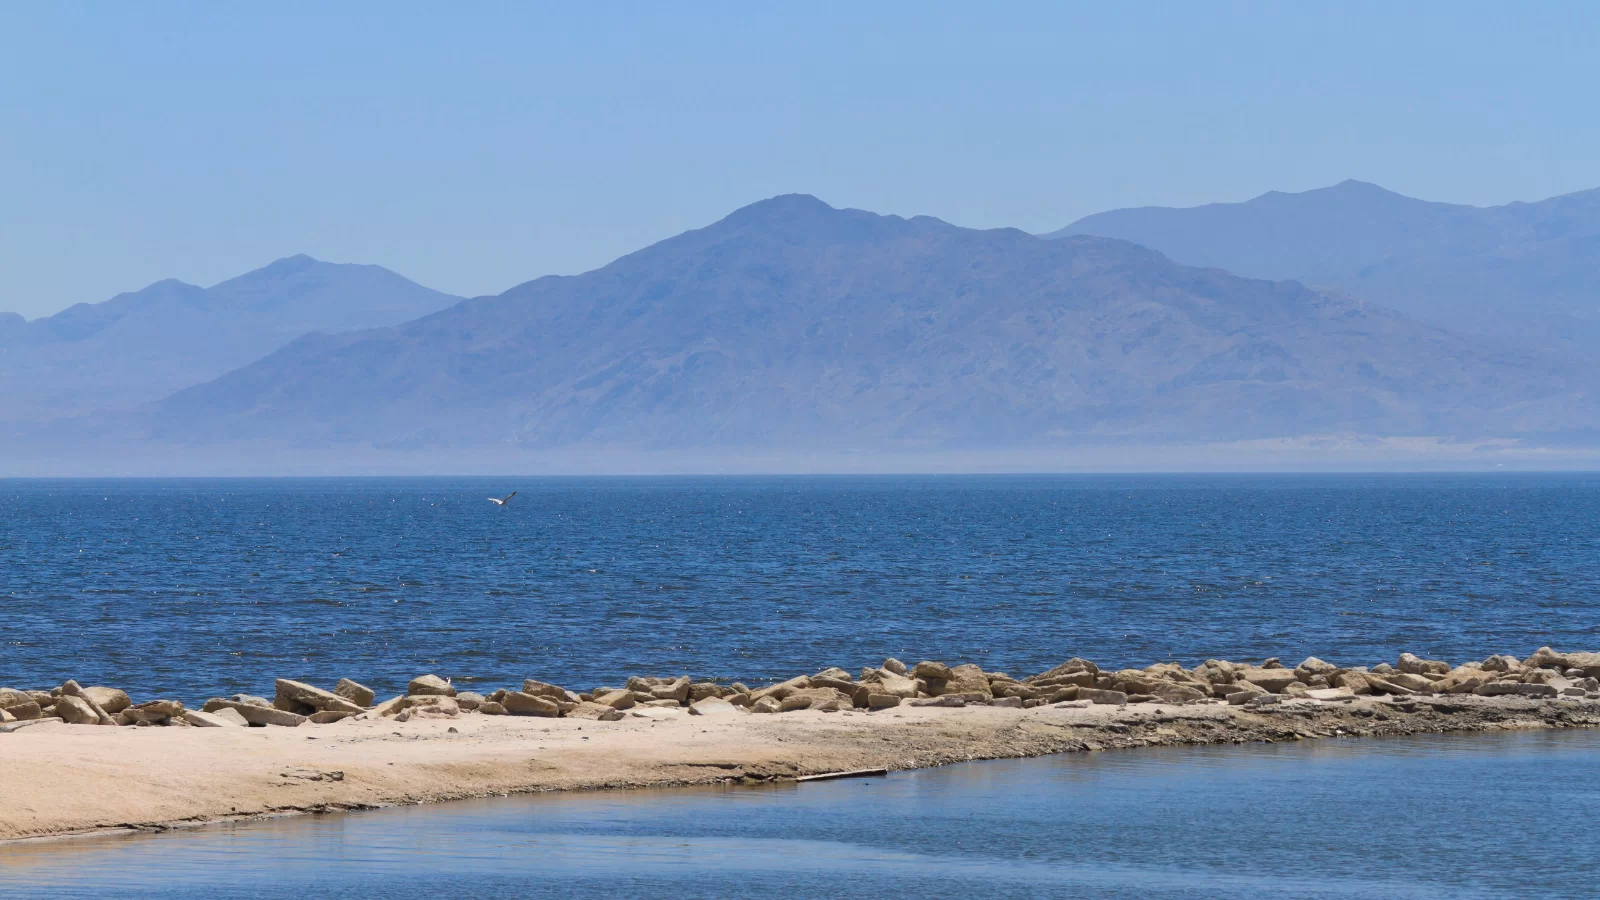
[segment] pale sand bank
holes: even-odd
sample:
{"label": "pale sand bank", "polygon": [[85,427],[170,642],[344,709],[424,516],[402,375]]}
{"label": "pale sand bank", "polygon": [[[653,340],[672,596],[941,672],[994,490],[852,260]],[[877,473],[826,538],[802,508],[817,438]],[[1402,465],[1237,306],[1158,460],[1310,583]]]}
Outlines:
{"label": "pale sand bank", "polygon": [[1600,725],[1600,700],[1466,696],[1363,698],[1340,702],[1297,699],[1251,709],[1218,701],[1189,704],[950,708],[903,706],[871,712],[798,711],[777,715],[692,716],[680,709],[647,709],[617,721],[472,715],[453,718],[353,719],[314,728],[115,728],[47,723],[0,735],[0,840],[39,838],[126,828],[157,829],[247,817],[354,809],[526,792],[704,784],[786,778],[833,771],[878,768],[900,770],[963,761],[1159,745],[1202,744]]}

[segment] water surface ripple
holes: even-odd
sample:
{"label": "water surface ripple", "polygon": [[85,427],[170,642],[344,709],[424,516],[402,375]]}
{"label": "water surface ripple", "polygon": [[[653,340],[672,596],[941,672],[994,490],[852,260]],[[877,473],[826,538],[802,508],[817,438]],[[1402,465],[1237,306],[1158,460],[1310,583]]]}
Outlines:
{"label": "water surface ripple", "polygon": [[[1027,674],[1078,654],[1111,664],[1317,654],[1351,665],[1393,658],[1401,649],[1454,660],[1503,650],[1524,655],[1540,644],[1600,649],[1600,476],[1519,474],[1430,476],[892,477],[501,479],[496,478],[0,481],[0,684],[33,687],[73,678],[193,701],[238,691],[267,692],[274,675],[327,683],[348,675],[389,693],[423,670],[496,687],[531,676],[584,688],[641,672],[759,680],[895,656],[980,662],[986,668]],[[504,510],[485,501],[514,488],[520,495]]]}

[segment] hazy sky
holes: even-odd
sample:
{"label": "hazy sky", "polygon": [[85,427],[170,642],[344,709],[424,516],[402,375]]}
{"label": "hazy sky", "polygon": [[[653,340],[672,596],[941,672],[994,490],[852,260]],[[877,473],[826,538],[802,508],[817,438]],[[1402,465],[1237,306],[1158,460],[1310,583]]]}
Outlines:
{"label": "hazy sky", "polygon": [[519,4],[339,5],[340,15],[279,1],[268,15],[225,4],[3,4],[0,13],[0,308],[33,317],[171,277],[207,285],[291,254],[384,265],[429,286],[461,294],[493,293],[542,274],[578,272],[767,196],[796,191],[879,212],[934,215],[962,225],[1048,230],[1107,207],[1241,200],[1270,189],[1303,190],[1355,177],[1423,198],[1492,205],[1600,186],[1600,124],[1593,93],[1600,79],[1600,4],[1333,3],[1203,4],[798,4],[780,9],[749,4],[547,5]]}

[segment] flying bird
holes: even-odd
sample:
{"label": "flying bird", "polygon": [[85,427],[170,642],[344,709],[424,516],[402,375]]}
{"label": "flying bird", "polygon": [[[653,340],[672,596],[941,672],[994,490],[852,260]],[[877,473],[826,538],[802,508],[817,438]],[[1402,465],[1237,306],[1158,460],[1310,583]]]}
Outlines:
{"label": "flying bird", "polygon": [[486,499],[498,506],[505,506],[512,498],[516,496],[517,491],[514,491],[502,498],[497,498],[491,497]]}

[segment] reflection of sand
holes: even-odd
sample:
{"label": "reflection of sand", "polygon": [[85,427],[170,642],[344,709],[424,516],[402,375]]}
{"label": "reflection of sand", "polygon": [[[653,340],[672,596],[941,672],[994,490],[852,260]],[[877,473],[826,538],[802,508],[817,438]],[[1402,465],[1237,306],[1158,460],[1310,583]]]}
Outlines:
{"label": "reflection of sand", "polygon": [[1257,711],[1219,705],[1015,709],[903,707],[871,713],[798,712],[702,718],[672,711],[614,722],[465,715],[452,719],[372,720],[293,728],[119,728],[43,724],[0,736],[0,841],[124,827],[164,827],[241,817],[442,800],[516,792],[700,784],[878,767],[904,769],[966,760],[1136,746],[1298,739],[1304,737],[1600,725],[1600,701],[1540,701],[1504,698],[1452,697],[1401,705],[1365,698],[1346,704],[1299,701]]}

